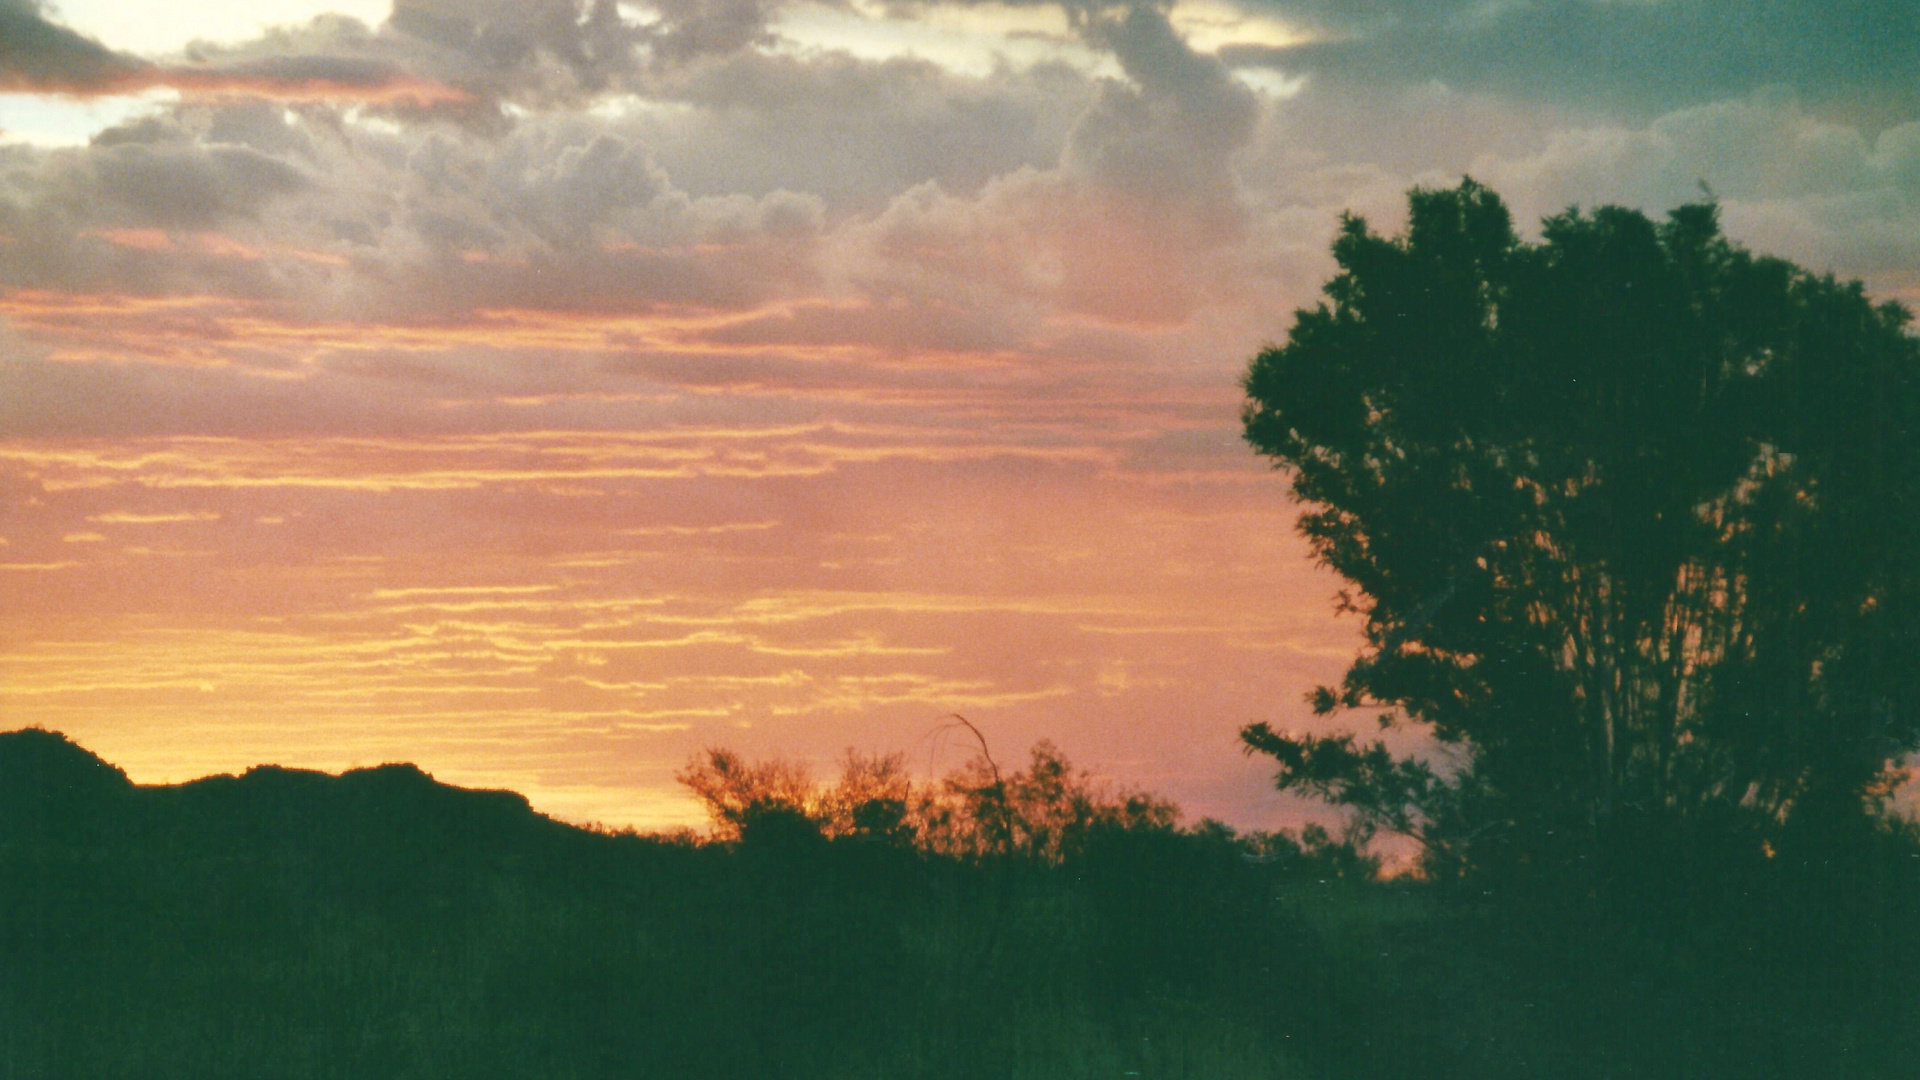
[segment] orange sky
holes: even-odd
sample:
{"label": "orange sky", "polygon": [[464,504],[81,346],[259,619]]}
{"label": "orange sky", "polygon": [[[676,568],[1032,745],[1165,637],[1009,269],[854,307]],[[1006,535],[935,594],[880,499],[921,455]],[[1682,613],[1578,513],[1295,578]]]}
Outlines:
{"label": "orange sky", "polygon": [[[1351,646],[1326,614],[1331,582],[1310,570],[1276,478],[1236,454],[1188,461],[1164,442],[1228,438],[1229,392],[1159,407],[1101,390],[1051,408],[1008,387],[961,385],[910,425],[824,418],[870,408],[833,391],[806,403],[822,420],[722,425],[700,417],[711,395],[652,390],[626,406],[649,416],[631,429],[350,435],[51,437],[0,443],[6,597],[0,696],[5,722],[61,728],[147,781],[177,780],[263,761],[328,768],[406,758],[453,782],[514,787],[561,816],[654,826],[686,820],[669,774],[705,744],[824,760],[843,747],[933,753],[926,737],[946,712],[963,712],[1009,752],[1045,735],[1103,773],[1177,795],[1195,810],[1247,819],[1270,810],[1261,767],[1236,755],[1233,732],[1248,720],[1292,713],[1311,682],[1336,676]],[[96,321],[78,365],[219,365],[220,347],[157,335],[122,346]],[[535,420],[574,401],[538,397],[510,408]],[[117,305],[34,298],[45,307],[119,310]],[[81,330],[33,330],[66,349]],[[456,326],[450,343],[487,339],[476,326]]]}

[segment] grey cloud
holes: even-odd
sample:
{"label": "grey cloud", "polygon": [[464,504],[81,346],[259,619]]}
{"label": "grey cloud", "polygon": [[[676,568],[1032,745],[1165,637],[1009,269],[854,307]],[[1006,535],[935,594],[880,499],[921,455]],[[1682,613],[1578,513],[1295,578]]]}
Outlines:
{"label": "grey cloud", "polygon": [[309,82],[353,87],[403,84],[409,79],[429,80],[464,91],[473,100],[453,101],[419,92],[387,105],[399,115],[448,117],[497,133],[507,127],[496,107],[503,102],[544,107],[575,104],[599,94],[638,85],[647,71],[665,70],[703,57],[731,54],[772,40],[766,26],[777,4],[760,0],[657,0],[623,5],[644,14],[630,18],[619,0],[395,0],[389,19],[377,32],[342,16],[322,16],[304,27],[285,28],[238,46],[197,45],[187,53],[196,70],[294,84]]}
{"label": "grey cloud", "polygon": [[1406,87],[1339,98],[1308,94],[1279,108],[1253,148],[1237,160],[1237,170],[1257,203],[1254,248],[1292,253],[1272,274],[1291,277],[1291,302],[1297,303],[1333,268],[1324,256],[1337,211],[1354,210],[1388,231],[1397,228],[1405,211],[1404,190],[1415,184],[1452,184],[1464,173],[1489,184],[1507,200],[1523,229],[1572,205],[1626,204],[1656,216],[1701,196],[1703,181],[1719,199],[1730,235],[1758,251],[1781,255],[1818,270],[1863,278],[1876,294],[1920,300],[1920,121],[1882,127],[1840,119],[1786,91],[1768,90],[1665,112],[1644,120],[1628,116],[1585,116],[1488,94]]}
{"label": "grey cloud", "polygon": [[[0,283],[82,291],[168,292],[212,288],[334,317],[412,318],[492,306],[641,311],[660,304],[723,307],[757,303],[813,275],[812,254],[825,226],[819,199],[782,190],[760,195],[693,196],[677,188],[641,146],[609,135],[579,140],[530,121],[502,140],[472,137],[453,128],[395,133],[338,124],[325,115],[293,123],[257,105],[211,110],[185,109],[109,131],[91,147],[52,151],[12,147],[0,155]],[[146,239],[126,239],[115,230],[160,230]],[[262,151],[270,143],[286,147],[283,156]]]}
{"label": "grey cloud", "polygon": [[[595,226],[615,226],[615,221],[637,212],[645,213],[657,198],[672,190],[670,180],[645,151],[610,135],[599,135],[584,146],[570,145],[515,174],[502,176],[506,204],[516,207],[519,217],[550,243],[570,247],[592,242]],[[510,167],[495,172],[513,173]]]}
{"label": "grey cloud", "polygon": [[559,100],[634,84],[645,72],[665,70],[706,57],[733,55],[774,40],[769,25],[782,0],[656,0],[626,5],[646,12],[643,18],[629,20],[618,0],[396,0],[388,26],[398,36],[431,46],[439,55],[426,59],[459,84],[501,97]]}
{"label": "grey cloud", "polygon": [[688,65],[650,81],[649,93],[686,109],[640,109],[619,124],[647,142],[681,185],[693,192],[764,191],[782,187],[816,193],[836,208],[875,213],[900,191],[931,180],[954,192],[976,192],[992,178],[1024,167],[1045,168],[1057,162],[1071,126],[1095,96],[1095,83],[1079,72],[1056,64],[980,78],[953,74],[925,61],[901,58],[874,63],[841,53],[803,58],[747,52]]}
{"label": "grey cloud", "polygon": [[150,145],[173,144],[190,144],[196,140],[195,132],[182,124],[178,115],[173,112],[142,117],[104,129],[93,136],[90,142],[93,147],[109,147],[130,144]]}
{"label": "grey cloud", "polygon": [[0,0],[0,89],[82,92],[110,85],[145,66],[139,60],[115,52],[90,39],[47,19],[40,0]]}
{"label": "grey cloud", "polygon": [[243,99],[226,104],[189,110],[176,110],[142,117],[99,131],[89,142],[96,148],[135,144],[152,146],[206,144],[243,146],[275,157],[312,157],[312,141],[298,124],[287,121],[287,108],[277,103]]}
{"label": "grey cloud", "polygon": [[0,89],[69,94],[110,94],[168,85],[197,96],[277,98],[281,100],[394,100],[422,106],[465,101],[467,94],[416,76],[394,56],[382,56],[367,28],[343,15],[324,15],[304,31],[278,31],[242,49],[193,46],[181,62],[157,63],[117,52],[51,21],[36,0],[0,0]]}
{"label": "grey cloud", "polygon": [[1763,94],[1676,111],[1644,125],[1595,125],[1558,131],[1530,154],[1486,154],[1471,171],[1508,197],[1522,221],[1575,204],[1622,203],[1658,213],[1700,196],[1703,181],[1720,200],[1729,233],[1754,248],[1847,276],[1864,278],[1874,290],[1920,300],[1920,122],[1909,122],[1870,136],[1856,126],[1821,117],[1789,95]]}
{"label": "grey cloud", "polygon": [[691,202],[661,216],[680,231],[724,235],[724,230],[735,229],[733,242],[670,244],[577,248],[564,254],[542,248],[517,256],[479,262],[434,262],[408,259],[392,267],[386,283],[402,287],[381,298],[365,298],[366,310],[398,313],[501,307],[639,314],[664,308],[687,307],[718,309],[750,307],[799,288],[815,277],[809,241],[756,235],[754,228],[765,220],[765,203],[742,199],[721,206]]}
{"label": "grey cloud", "polygon": [[678,188],[642,145],[570,122],[528,120],[502,139],[481,139],[448,129],[421,136],[359,136],[370,148],[341,151],[331,170],[338,194],[322,192],[289,205],[350,247],[355,270],[336,299],[348,312],[394,319],[494,307],[645,312],[661,305],[728,307],[758,303],[812,277],[812,255],[824,227],[824,209],[815,197],[777,190],[763,195],[694,196]]}
{"label": "grey cloud", "polygon": [[[232,257],[240,249],[194,244],[172,246],[165,233],[177,230],[190,234],[203,230],[258,231],[258,216],[274,199],[301,191],[305,178],[283,162],[241,147],[198,148],[179,127],[155,121],[120,131],[125,139],[85,148],[50,151],[14,146],[0,156],[0,291],[21,287],[61,292],[149,295],[212,293],[261,300],[311,282],[275,281],[281,271],[261,260]],[[120,230],[154,230],[135,243],[123,243]]]}
{"label": "grey cloud", "polygon": [[1564,204],[1618,201],[1660,209],[1698,197],[1703,182],[1722,200],[1813,200],[1882,189],[1919,197],[1920,123],[1907,123],[1870,138],[1855,126],[1820,118],[1788,95],[1764,94],[1675,111],[1643,126],[1593,125],[1557,131],[1532,153],[1513,155],[1486,154],[1472,167],[1497,186],[1506,185],[1550,210]]}
{"label": "grey cloud", "polygon": [[1873,157],[1874,165],[1905,191],[1920,197],[1920,122],[1912,122],[1882,133],[1876,141]]}
{"label": "grey cloud", "polygon": [[1406,178],[1431,171],[1454,175],[1471,170],[1476,159],[1487,154],[1518,156],[1532,152],[1556,132],[1596,122],[1594,116],[1566,108],[1434,83],[1369,86],[1352,85],[1330,86],[1310,82],[1304,92],[1269,109],[1250,151],[1235,160],[1248,183],[1269,191],[1275,183],[1284,187],[1306,174],[1290,163],[1307,156],[1351,169],[1380,169]]}
{"label": "grey cloud", "polygon": [[72,249],[89,229],[215,229],[254,219],[268,206],[309,186],[307,175],[286,161],[244,146],[195,144],[178,126],[152,121],[116,130],[96,146],[51,152],[21,148],[13,150],[0,173],[0,212],[15,243],[0,248],[0,281],[19,281],[19,273],[59,276],[57,268],[46,264],[45,243]]}
{"label": "grey cloud", "polygon": [[1067,146],[1064,163],[1100,178],[1106,184],[1159,199],[1222,200],[1232,195],[1228,158],[1252,137],[1260,112],[1254,93],[1234,80],[1218,60],[1195,53],[1174,31],[1163,12],[1137,5],[1117,17],[1094,21],[1089,34],[1112,50],[1134,85],[1107,84],[1095,105],[1080,119]]}
{"label": "grey cloud", "polygon": [[294,156],[313,158],[313,140],[300,126],[287,120],[287,110],[272,103],[244,101],[210,111],[205,139],[209,142],[247,146],[261,152],[281,157]]}
{"label": "grey cloud", "polygon": [[1056,169],[1017,171],[992,181],[973,199],[958,199],[929,184],[903,194],[885,213],[849,234],[861,255],[852,259],[855,278],[869,294],[914,303],[926,299],[973,309],[981,319],[1014,318],[1025,308],[1082,315],[1137,328],[1180,324],[1204,307],[1233,297],[1248,226],[1245,200],[1231,169],[1231,157],[1252,130],[1251,109],[1208,77],[1148,82],[1138,89],[1110,83],[1080,122]]}
{"label": "grey cloud", "polygon": [[[394,55],[376,55],[371,34],[357,21],[339,16],[322,16],[305,32],[276,31],[249,48],[229,49],[201,46],[189,49],[183,63],[158,64],[114,51],[47,18],[38,0],[0,0],[0,89],[81,94],[124,92],[155,86],[230,95],[256,94],[283,98],[359,92],[369,96],[405,96],[427,103],[460,96],[450,89],[422,84]],[[315,51],[316,41],[335,45],[331,52]]]}
{"label": "grey cloud", "polygon": [[650,35],[652,48],[658,58],[668,61],[683,61],[697,56],[731,54],[772,39],[769,24],[779,3],[765,0],[654,0],[653,5],[661,18],[660,26]]}
{"label": "grey cloud", "polygon": [[760,236],[804,239],[819,231],[822,212],[818,199],[779,190],[757,198],[740,194],[693,196],[677,188],[646,147],[603,132],[578,142],[566,131],[553,132],[532,126],[497,148],[458,147],[437,141],[437,158],[429,167],[418,154],[410,168],[448,196],[480,199],[488,218],[509,228],[522,229],[555,250],[622,242],[659,247],[739,242]]}
{"label": "grey cloud", "polygon": [[221,145],[200,148],[136,143],[101,146],[76,163],[69,198],[100,197],[125,207],[140,223],[165,227],[208,228],[230,217],[251,215],[273,198],[304,188],[308,180],[299,170],[276,158],[245,147]]}
{"label": "grey cloud", "polygon": [[[1904,118],[1920,98],[1920,7],[1903,0],[1767,0],[1739,5],[1712,0],[1494,0],[1247,0],[1248,6],[1319,31],[1319,40],[1293,48],[1231,47],[1222,54],[1229,63],[1316,74],[1334,94],[1386,84],[1439,83],[1585,107],[1626,108],[1648,117],[1676,106],[1729,96],[1767,85],[1791,85],[1812,101],[1846,107],[1881,124]],[[751,64],[784,0],[658,0],[629,7],[646,15],[631,22],[611,0],[397,0],[387,37],[423,46],[408,56],[417,69],[487,96],[551,100],[618,87],[654,92],[677,71],[716,58],[749,61],[727,71],[720,81],[778,78],[778,72]],[[1143,36],[1153,22],[1165,23],[1168,4],[1069,0],[1064,6],[1089,44],[1135,55],[1130,77],[1177,72],[1185,62]],[[709,71],[684,83],[709,95],[719,92]]]}
{"label": "grey cloud", "polygon": [[871,296],[908,305],[934,299],[976,312],[977,319],[1018,318],[1023,308],[1069,312],[1135,327],[1175,325],[1235,293],[1241,242],[1248,236],[1247,205],[1232,162],[1255,134],[1260,115],[1259,101],[1214,58],[1196,54],[1169,24],[1166,12],[1144,4],[1089,15],[1082,33],[1113,51],[1130,81],[1104,80],[1075,124],[1053,168],[1016,170],[992,180],[973,198],[958,198],[930,183],[905,192],[873,220],[848,231],[844,259],[849,277]]}
{"label": "grey cloud", "polygon": [[[640,31],[622,18],[614,0],[396,0],[387,26],[400,34],[440,49],[440,62],[458,68],[449,72],[460,84],[506,95],[525,90],[563,96],[576,91],[598,92],[632,67]],[[556,85],[550,77],[556,70],[565,72],[571,85]]]}
{"label": "grey cloud", "polygon": [[1920,102],[1920,6],[1905,0],[1757,0],[1745,4],[1715,0],[1552,0],[1488,2],[1480,0],[1269,0],[1283,17],[1320,28],[1320,42],[1262,54],[1246,49],[1231,58],[1333,76],[1350,85],[1433,80],[1539,99],[1654,111],[1739,94],[1766,85],[1789,85],[1812,100],[1850,107],[1881,121]]}
{"label": "grey cloud", "polygon": [[240,80],[255,80],[266,86],[277,84],[294,85],[320,83],[344,87],[376,88],[393,84],[407,78],[407,73],[396,61],[383,57],[340,55],[271,55],[247,59],[206,69],[207,76]]}

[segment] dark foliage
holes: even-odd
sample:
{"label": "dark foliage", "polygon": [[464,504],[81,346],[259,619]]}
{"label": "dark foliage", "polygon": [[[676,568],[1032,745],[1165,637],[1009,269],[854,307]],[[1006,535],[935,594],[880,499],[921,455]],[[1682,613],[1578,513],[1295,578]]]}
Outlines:
{"label": "dark foliage", "polygon": [[1721,237],[1712,203],[1680,207],[1663,224],[1619,207],[1549,218],[1540,244],[1518,240],[1501,200],[1469,179],[1454,189],[1412,192],[1407,234],[1385,239],[1348,217],[1333,250],[1342,271],[1326,285],[1327,303],[1299,313],[1287,344],[1261,352],[1247,375],[1246,437],[1287,469],[1317,556],[1354,586],[1343,602],[1365,617],[1368,646],[1340,685],[1315,692],[1316,712],[1374,708],[1385,726],[1408,720],[1464,752],[1465,768],[1446,776],[1373,747],[1249,727],[1247,745],[1280,760],[1280,781],[1355,808],[1361,824],[1413,834],[1427,846],[1427,872],[1579,892],[1638,891],[1678,863],[1702,859],[1733,869],[1790,849],[1873,843],[1874,816],[1920,736],[1920,353],[1898,305],[1874,306],[1859,287],[1748,253]]}
{"label": "dark foliage", "polygon": [[[1227,832],[1097,830],[1066,859],[945,855],[898,841],[899,815],[858,799],[830,836],[809,813],[761,800],[723,843],[578,830],[534,814],[517,794],[452,789],[405,765],[330,775],[269,767],[170,787],[142,787],[56,734],[26,731],[0,735],[0,1077],[744,1077],[1293,1076],[1293,1057],[1263,1026],[1279,939],[1271,887],[1335,864],[1280,837],[1244,841]],[[1269,848],[1286,856],[1257,866],[1241,856]],[[1138,894],[1136,876],[1181,883]],[[833,792],[877,790],[857,777]]]}
{"label": "dark foliage", "polygon": [[1518,240],[1501,200],[1469,179],[1454,189],[1413,191],[1406,235],[1385,239],[1349,217],[1333,247],[1340,269],[1320,307],[1298,313],[1288,341],[1257,356],[1247,376],[1246,438],[1288,471],[1315,554],[1351,584],[1340,604],[1364,617],[1367,645],[1339,685],[1309,695],[1317,714],[1368,709],[1384,729],[1410,722],[1448,751],[1437,759],[1398,758],[1383,741],[1245,728],[1246,748],[1276,760],[1279,784],[1348,808],[1359,838],[1384,829],[1417,839],[1435,915],[1413,948],[1447,954],[1431,993],[1479,965],[1525,994],[1584,1064],[1538,1059],[1540,1076],[1879,1076],[1909,1071],[1920,1007],[1920,854],[1911,825],[1883,812],[1920,737],[1920,358],[1904,308],[1870,303],[1861,287],[1748,253],[1721,237],[1714,204],[1683,206],[1661,224],[1619,207],[1550,217],[1540,244]]}
{"label": "dark foliage", "polygon": [[[821,823],[791,808],[750,816],[733,839],[711,842],[577,830],[535,815],[517,795],[449,788],[404,765],[332,775],[268,768],[171,787],[142,787],[59,736],[29,730],[0,736],[0,1078],[443,1077],[806,1078],[1445,1078],[1909,1075],[1920,1018],[1920,952],[1910,931],[1829,986],[1785,983],[1767,962],[1703,964],[1704,951],[1630,936],[1571,937],[1424,884],[1374,881],[1372,865],[1319,830],[1243,836],[1212,822],[1185,829],[1110,817],[1067,847],[939,852]],[[1886,873],[1872,897],[1884,925],[1917,927],[1915,847],[1891,843],[1873,859]],[[1053,787],[1055,807],[1116,801],[1046,752],[1004,783],[1030,791]],[[1791,943],[1808,954],[1836,947],[1858,957],[1859,929]],[[1752,929],[1701,913],[1692,918],[1734,938]]]}

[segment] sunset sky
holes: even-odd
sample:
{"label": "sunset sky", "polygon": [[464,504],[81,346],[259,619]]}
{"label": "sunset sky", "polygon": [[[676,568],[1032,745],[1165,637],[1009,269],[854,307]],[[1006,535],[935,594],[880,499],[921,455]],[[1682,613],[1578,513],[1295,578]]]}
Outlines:
{"label": "sunset sky", "polygon": [[330,769],[408,759],[450,783],[514,788],[557,817],[647,828],[698,821],[671,774],[703,745],[830,763],[844,749],[906,752],[917,774],[959,765],[965,750],[935,735],[944,714],[964,713],[1007,760],[1043,736],[1097,774],[1247,827],[1282,825],[1299,812],[1235,746],[1241,724],[1312,725],[1302,694],[1342,671],[1358,640],[1294,531],[1284,482],[1239,441],[1240,373],[1330,274],[1329,240],[1343,208],[1397,229],[1407,187],[1473,175],[1504,195],[1525,227],[1570,204],[1623,203],[1659,214],[1710,189],[1735,240],[1920,304],[1920,5],[1896,0],[1178,0],[1174,3],[737,0],[0,0],[0,728],[57,728],[145,782],[177,781],[265,762]]}

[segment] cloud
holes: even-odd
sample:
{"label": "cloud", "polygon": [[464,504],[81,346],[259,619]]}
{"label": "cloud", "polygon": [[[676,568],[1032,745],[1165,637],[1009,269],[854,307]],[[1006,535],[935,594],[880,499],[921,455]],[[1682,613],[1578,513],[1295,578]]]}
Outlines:
{"label": "cloud", "polygon": [[1063,65],[1042,65],[980,77],[956,74],[923,59],[903,57],[874,61],[839,52],[798,55],[745,51],[649,76],[645,99],[634,98],[613,124],[650,146],[680,184],[695,192],[793,190],[820,195],[832,208],[872,213],[908,187],[933,180],[949,192],[974,193],[994,178],[1023,167],[1045,168],[1056,164],[1069,131],[1097,92],[1097,84],[1083,72]]}
{"label": "cloud", "polygon": [[[342,101],[430,106],[471,100],[465,91],[413,75],[389,58],[355,55],[289,55],[280,53],[219,63],[160,64],[109,49],[96,41],[48,19],[38,0],[0,0],[0,90],[85,96],[134,93],[160,87],[171,88],[192,99],[251,97],[282,101]],[[353,20],[335,17],[319,22],[347,43],[367,41],[366,29]]]}
{"label": "cloud", "polygon": [[489,139],[444,126],[392,130],[249,104],[185,110],[102,132],[89,147],[55,151],[14,148],[14,167],[0,177],[0,284],[91,293],[207,293],[273,300],[332,317],[421,317],[499,307],[641,309],[657,305],[751,307],[812,277],[810,254],[825,226],[823,204],[814,196],[779,189],[760,195],[692,195],[678,188],[642,145],[570,121],[524,123],[504,138]]}
{"label": "cloud", "polygon": [[217,66],[152,68],[138,78],[125,80],[112,87],[118,93],[133,87],[158,86],[174,88],[193,101],[224,98],[253,98],[285,102],[358,103],[420,108],[471,103],[473,95],[462,89],[409,74],[398,65],[384,59],[349,56],[296,56],[266,58]]}
{"label": "cloud", "polygon": [[656,59],[667,62],[681,62],[704,55],[724,55],[741,52],[751,46],[768,43],[772,37],[769,26],[773,12],[779,5],[761,0],[654,0],[653,7],[661,19],[649,35],[649,44]]}
{"label": "cloud", "polygon": [[[97,291],[213,290],[386,319],[509,306],[608,309],[659,304],[743,308],[828,283],[879,310],[904,295],[857,265],[877,252],[890,266],[940,232],[962,259],[919,260],[976,309],[981,326],[1037,298],[1062,297],[1070,310],[1151,323],[1181,317],[1222,281],[1223,268],[1188,265],[1206,250],[1232,243],[1245,227],[1229,159],[1249,139],[1261,106],[1218,62],[1185,46],[1162,13],[1138,7],[1089,21],[1084,33],[1116,53],[1129,81],[1099,80],[1059,67],[969,79],[919,61],[857,61],[844,55],[688,54],[649,73],[645,85],[694,110],[676,152],[715,191],[687,191],[642,138],[673,133],[647,113],[598,120],[551,109],[484,131],[432,124],[430,114],[380,107],[394,121],[360,122],[320,106],[298,115],[251,100],[187,107],[101,133],[89,148],[41,158],[0,191],[0,214],[31,242],[0,252],[0,280]],[[197,47],[188,60],[231,78],[378,83],[404,76],[491,93],[555,65],[573,72],[575,90],[596,83],[577,69],[606,59],[606,76],[629,61],[588,42],[601,20],[621,17],[563,1],[533,6],[448,0],[402,5],[380,32],[334,17],[235,47]],[[809,164],[810,174],[764,175],[752,194],[724,187],[735,155]],[[825,138],[862,149],[865,159],[808,153]],[[1153,282],[1138,267],[1149,250],[1173,257]],[[143,228],[171,234],[144,247],[111,239]],[[848,197],[856,218],[838,217],[819,189]],[[960,340],[990,340],[943,316]],[[922,291],[924,310],[949,310]],[[495,72],[483,86],[469,63]]]}
{"label": "cloud", "polygon": [[141,61],[115,52],[93,40],[46,19],[40,0],[0,0],[0,89],[14,91],[80,92],[109,85],[142,69]]}
{"label": "cloud", "polygon": [[1253,137],[1261,110],[1255,93],[1233,80],[1218,60],[1197,53],[1175,33],[1163,11],[1134,7],[1090,20],[1086,33],[1113,50],[1129,81],[1104,80],[1069,132],[1055,166],[1021,169],[996,178],[971,199],[950,194],[934,183],[904,193],[870,223],[849,231],[858,254],[848,256],[853,277],[872,294],[912,304],[937,295],[946,306],[978,310],[983,320],[1017,324],[1034,309],[1144,327],[1178,324],[1203,306],[1231,296],[1239,242],[1247,235],[1246,209],[1231,160]]}
{"label": "cloud", "polygon": [[[1689,197],[1700,178],[1737,198],[1740,155],[1757,156],[1771,121],[1683,109],[1644,123],[1580,121],[1548,106],[1422,84],[1344,94],[1317,83],[1293,100],[1261,97],[1182,37],[1169,11],[1146,5],[1075,9],[1075,34],[1113,59],[1121,79],[1045,64],[966,77],[921,60],[771,51],[753,42],[642,64],[667,22],[558,0],[538,5],[438,0],[411,5],[378,31],[338,17],[189,55],[190,64],[287,83],[418,78],[486,93],[562,94],[489,128],[442,124],[431,110],[316,102],[291,110],[257,99],[188,103],[99,135],[90,148],[22,158],[0,185],[0,282],[94,293],[213,293],[281,303],[314,317],[404,322],[508,308],[602,311],[717,310],[760,313],[681,347],[792,346],[794,356],[816,354],[831,336],[892,351],[922,348],[972,354],[1036,346],[1079,317],[1145,329],[1177,326],[1210,308],[1298,298],[1323,260],[1325,228],[1342,206],[1393,207],[1408,183],[1473,169],[1506,186],[1592,201],[1612,191],[1649,204]],[[1858,125],[1830,119],[1790,134],[1796,181],[1767,164],[1770,199],[1838,198],[1904,166],[1898,128],[1870,137]],[[1415,5],[1286,7],[1286,17],[1353,45],[1428,18]],[[1519,16],[1491,7],[1446,23],[1465,35]],[[592,113],[558,104],[597,81],[610,95]]]}
{"label": "cloud", "polygon": [[1067,146],[1064,164],[1116,189],[1137,193],[1154,201],[1221,197],[1230,183],[1229,157],[1250,139],[1260,111],[1255,93],[1231,78],[1219,60],[1198,53],[1177,34],[1163,13],[1136,5],[1117,17],[1103,17],[1092,24],[1090,35],[1113,51],[1132,85],[1109,82],[1076,127]]}
{"label": "cloud", "polygon": [[1553,134],[1533,153],[1484,155],[1471,171],[1507,196],[1525,220],[1575,204],[1623,203],[1657,214],[1710,192],[1719,200],[1728,232],[1756,250],[1789,258],[1817,270],[1870,279],[1881,294],[1920,299],[1920,122],[1889,127],[1871,138],[1857,126],[1822,118],[1788,93],[1766,92],[1668,113],[1643,126],[1608,124],[1567,129]]}
{"label": "cloud", "polygon": [[584,4],[569,0],[396,0],[384,34],[373,46],[406,56],[414,68],[487,99],[559,102],[579,100],[612,86],[635,65],[638,29],[624,20],[615,0],[592,0]]}
{"label": "cloud", "polygon": [[1539,100],[1655,111],[1746,93],[1768,85],[1790,85],[1814,102],[1843,104],[1879,118],[1910,110],[1920,98],[1920,9],[1904,0],[1768,0],[1764,3],[1728,4],[1713,0],[1495,0],[1271,0],[1272,8],[1317,30],[1317,40],[1290,48],[1239,51],[1236,58],[1331,76],[1347,85],[1434,81]]}
{"label": "cloud", "polygon": [[365,220],[372,244],[361,253],[360,311],[370,314],[508,307],[643,311],[660,305],[735,308],[754,306],[813,276],[809,254],[823,226],[823,207],[814,196],[779,190],[757,197],[737,194],[693,196],[679,189],[644,149],[617,136],[525,124],[505,143],[491,144],[435,135],[412,144],[404,161],[379,165],[397,199],[383,220]]}
{"label": "cloud", "polygon": [[98,197],[119,205],[134,220],[163,227],[199,228],[214,225],[231,216],[250,216],[275,197],[305,188],[308,179],[288,162],[249,148],[227,145],[196,147],[127,143],[98,146],[65,175],[67,199]]}

